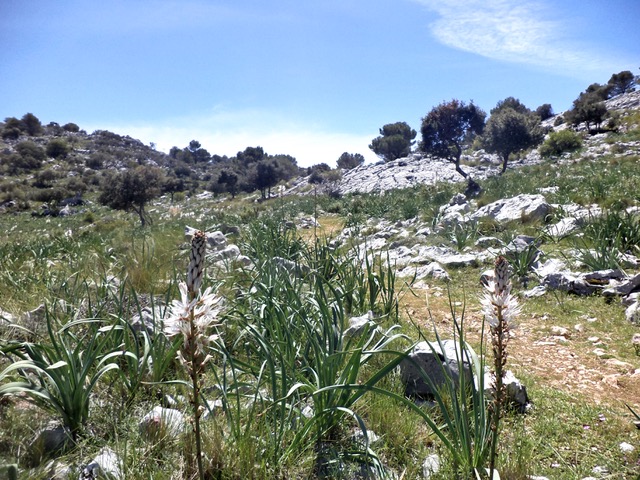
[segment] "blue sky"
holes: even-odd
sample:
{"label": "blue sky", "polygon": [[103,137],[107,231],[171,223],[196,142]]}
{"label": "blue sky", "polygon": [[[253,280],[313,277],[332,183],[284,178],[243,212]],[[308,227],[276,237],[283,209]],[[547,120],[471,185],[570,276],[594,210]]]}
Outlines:
{"label": "blue sky", "polygon": [[369,161],[377,158],[367,147],[382,125],[403,120],[419,132],[421,118],[441,102],[455,98],[474,102],[488,112],[500,100],[512,95],[531,108],[550,102],[557,113],[569,108],[577,95],[593,82],[606,83],[612,74],[626,69],[640,75],[640,2],[636,0],[317,0],[0,0],[0,118],[32,112],[43,122],[76,123],[85,130],[105,129],[137,138],[164,151],[197,138],[210,153],[232,155],[248,146],[262,146],[269,154],[293,154],[303,166],[324,162],[334,165],[341,152],[362,153]]}

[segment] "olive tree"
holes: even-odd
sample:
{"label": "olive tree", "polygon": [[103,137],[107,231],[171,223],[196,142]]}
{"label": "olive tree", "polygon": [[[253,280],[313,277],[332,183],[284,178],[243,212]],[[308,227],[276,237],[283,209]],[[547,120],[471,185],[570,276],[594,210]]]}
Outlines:
{"label": "olive tree", "polygon": [[495,111],[488,120],[481,138],[481,144],[488,152],[498,154],[502,160],[502,168],[500,174],[505,172],[510,154],[518,152],[536,146],[542,141],[544,134],[540,124],[540,117],[533,113],[520,111],[507,107]]}
{"label": "olive tree", "polygon": [[486,116],[485,112],[476,106],[472,102],[468,105],[461,101],[454,99],[448,102],[444,102],[432,109],[422,120],[421,128],[422,140],[420,144],[420,150],[426,153],[446,160],[455,164],[456,171],[466,179],[469,175],[460,168],[460,160],[464,145],[471,141],[474,136],[482,133]]}
{"label": "olive tree", "polygon": [[357,154],[352,154],[345,152],[337,159],[337,167],[346,170],[352,169],[357,167],[363,164],[365,160],[364,156],[360,154],[356,153]]}
{"label": "olive tree", "polygon": [[160,195],[164,176],[161,169],[148,166],[139,166],[134,169],[128,169],[105,177],[102,183],[99,202],[114,209],[126,211],[132,211],[138,214],[142,226],[152,222],[145,210],[147,203]]}

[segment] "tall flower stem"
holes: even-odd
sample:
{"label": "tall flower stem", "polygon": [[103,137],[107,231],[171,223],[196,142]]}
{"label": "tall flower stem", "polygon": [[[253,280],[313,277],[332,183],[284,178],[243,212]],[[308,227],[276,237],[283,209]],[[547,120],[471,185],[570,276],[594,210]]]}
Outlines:
{"label": "tall flower stem", "polygon": [[495,393],[493,401],[489,407],[491,412],[492,429],[489,473],[491,480],[494,476],[500,421],[504,404],[506,400],[506,393],[503,380],[508,355],[507,350],[508,339],[512,321],[519,312],[519,307],[516,300],[511,294],[511,283],[509,279],[509,265],[505,257],[499,256],[496,260],[494,270],[494,279],[487,284],[487,291],[482,301],[485,318],[489,324],[494,361]]}

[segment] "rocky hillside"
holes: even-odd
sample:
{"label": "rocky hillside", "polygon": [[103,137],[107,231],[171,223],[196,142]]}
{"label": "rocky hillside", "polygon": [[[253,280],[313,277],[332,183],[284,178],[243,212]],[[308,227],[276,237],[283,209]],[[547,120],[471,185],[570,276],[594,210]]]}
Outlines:
{"label": "rocky hillside", "polygon": [[[383,192],[400,188],[408,188],[423,184],[431,185],[440,182],[459,182],[463,178],[456,172],[453,164],[421,153],[413,153],[408,157],[389,162],[379,162],[375,164],[363,165],[351,170],[344,171],[341,180],[332,184],[324,185],[326,189],[344,194],[358,192],[362,193]],[[483,150],[467,152],[462,158],[462,162],[465,166],[465,170],[475,181],[499,174],[501,161],[497,155],[487,153]],[[631,155],[640,153],[640,141],[607,143],[608,134],[585,135],[583,157],[591,157],[607,153],[612,150],[618,150],[620,155]],[[604,102],[614,118],[623,117],[640,110],[640,90],[615,97]],[[539,163],[543,160],[538,149],[534,149],[510,163],[510,169]],[[571,127],[562,120],[566,111],[543,122],[543,126],[552,131],[560,131]],[[303,193],[308,190],[306,178],[299,180],[290,193]],[[619,131],[623,134],[627,127],[621,126]],[[576,130],[586,133],[584,127],[580,127]]]}

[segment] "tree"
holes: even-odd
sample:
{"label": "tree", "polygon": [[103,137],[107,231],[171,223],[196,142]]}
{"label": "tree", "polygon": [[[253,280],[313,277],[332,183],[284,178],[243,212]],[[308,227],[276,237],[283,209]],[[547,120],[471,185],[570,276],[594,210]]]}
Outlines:
{"label": "tree", "polygon": [[634,85],[636,81],[636,79],[632,72],[627,70],[612,75],[608,82],[608,86],[610,86],[610,97],[616,96],[622,94],[635,91]]}
{"label": "tree", "polygon": [[591,132],[591,125],[595,125],[596,131],[600,129],[601,124],[606,118],[608,114],[607,108],[603,101],[600,90],[592,89],[590,92],[588,88],[586,92],[581,93],[577,99],[573,103],[573,108],[567,114],[567,120],[576,126],[584,122],[588,131]]}
{"label": "tree", "polygon": [[271,160],[263,160],[258,162],[255,166],[254,184],[261,192],[262,199],[269,198],[271,195],[271,188],[277,184],[280,178],[277,164]]}
{"label": "tree", "polygon": [[539,116],[541,121],[543,121],[548,119],[554,116],[554,114],[553,109],[551,104],[546,103],[541,105],[535,110],[535,113]]}
{"label": "tree", "polygon": [[264,159],[266,155],[262,147],[258,146],[259,147],[248,147],[242,152],[237,152],[237,158],[240,163],[246,167],[253,163],[256,163]]}
{"label": "tree", "polygon": [[376,154],[387,162],[408,156],[411,151],[411,147],[414,143],[413,139],[417,136],[417,132],[410,127],[406,122],[397,122],[396,123],[384,125],[379,131],[381,136],[374,138],[369,148]]}
{"label": "tree", "polygon": [[163,178],[162,169],[148,166],[139,166],[134,169],[128,169],[106,177],[102,183],[101,192],[99,198],[100,203],[114,209],[126,211],[133,211],[138,214],[142,227],[151,222],[151,218],[147,215],[145,208],[148,202],[160,195]]}
{"label": "tree", "polygon": [[346,170],[352,169],[357,167],[363,164],[365,160],[364,156],[358,153],[354,154],[349,154],[351,153],[344,152],[337,161],[337,167]]}
{"label": "tree", "polygon": [[40,121],[36,116],[31,113],[27,113],[22,117],[21,121],[25,132],[30,136],[37,136],[43,134],[43,129],[42,125]]}
{"label": "tree", "polygon": [[80,129],[78,125],[74,123],[70,122],[71,123],[66,123],[66,124],[62,126],[62,129],[68,132],[76,133],[80,131]]}
{"label": "tree", "polygon": [[3,139],[10,139],[14,140],[19,138],[22,133],[23,127],[22,122],[18,119],[14,117],[5,118],[2,134]]}
{"label": "tree", "polygon": [[238,175],[232,172],[226,170],[222,170],[218,178],[217,183],[225,186],[225,190],[231,194],[233,199],[237,193]]}
{"label": "tree", "polygon": [[460,168],[460,158],[463,150],[463,146],[472,140],[474,136],[482,133],[486,113],[472,103],[468,105],[461,101],[454,99],[449,102],[444,102],[431,110],[422,120],[421,128],[422,140],[420,144],[421,151],[446,160],[455,164],[456,171],[466,179],[469,175]]}
{"label": "tree", "polygon": [[507,98],[498,102],[494,108],[490,110],[490,115],[497,114],[503,110],[510,109],[516,112],[520,113],[527,114],[531,112],[531,110],[514,97],[507,97]]}
{"label": "tree", "polygon": [[502,168],[500,174],[504,173],[507,167],[509,156],[513,153],[538,145],[544,137],[544,133],[540,125],[540,119],[536,114],[519,112],[511,108],[504,108],[491,115],[484,129],[481,139],[482,146],[489,152],[498,154],[502,160]]}

